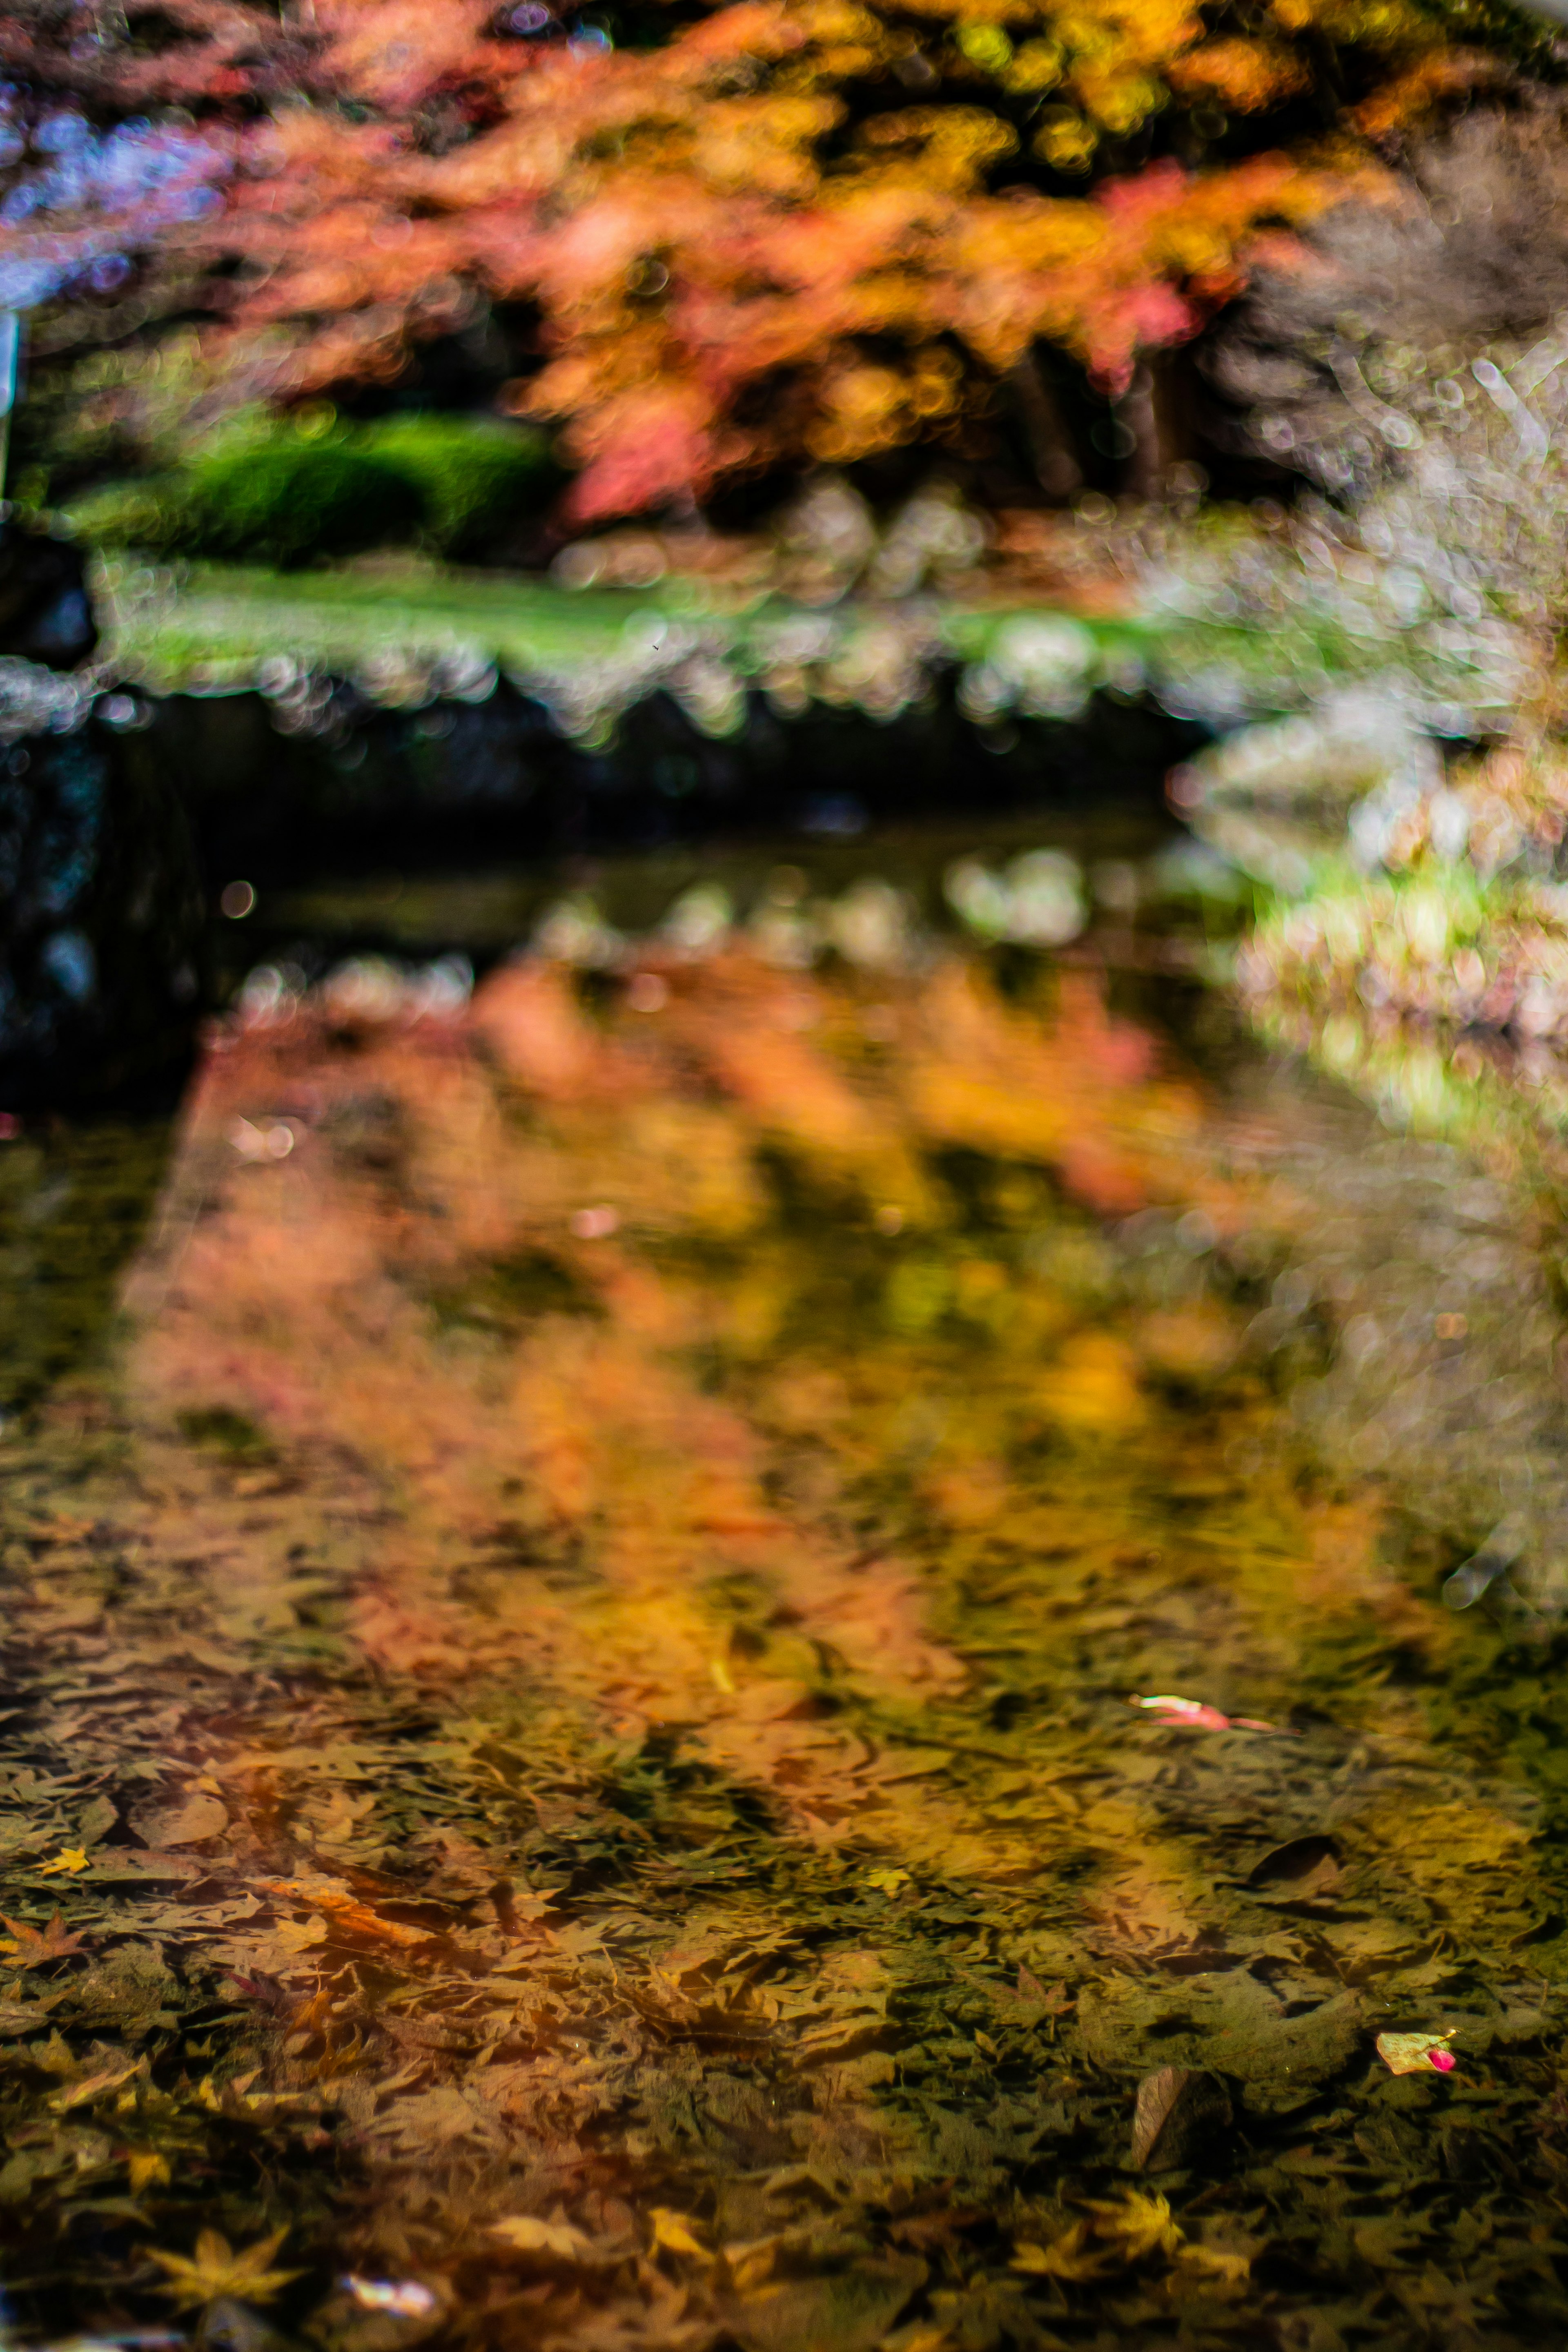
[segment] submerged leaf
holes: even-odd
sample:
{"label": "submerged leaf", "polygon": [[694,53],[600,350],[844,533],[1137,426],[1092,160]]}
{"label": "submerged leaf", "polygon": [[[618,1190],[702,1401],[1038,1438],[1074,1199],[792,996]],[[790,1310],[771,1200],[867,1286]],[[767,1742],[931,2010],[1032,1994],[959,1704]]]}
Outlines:
{"label": "submerged leaf", "polygon": [[654,2206],[649,2211],[653,2226],[655,2246],[706,2263],[715,2258],[694,2234],[694,2225],[690,2218],[666,2208]]}
{"label": "submerged leaf", "polygon": [[564,2221],[549,2222],[533,2216],[516,2215],[504,2218],[490,2224],[490,2232],[514,2251],[543,2254],[572,2263],[585,2259],[593,2253],[592,2242],[584,2233]]}
{"label": "submerged leaf", "polygon": [[1325,1835],[1310,1835],[1293,1839],[1264,1854],[1249,1874],[1248,1885],[1269,1898],[1291,1901],[1316,1901],[1335,1890],[1343,1874],[1341,1851],[1335,1840]]}
{"label": "submerged leaf", "polygon": [[146,2060],[139,2058],[105,2068],[83,2077],[50,2097],[47,2103],[53,2112],[62,2114],[103,2096],[146,2070]]}
{"label": "submerged leaf", "polygon": [[0,1915],[15,1943],[14,1952],[9,1956],[12,1965],[30,1968],[71,1956],[82,1950],[84,1942],[79,1936],[68,1932],[64,1927],[62,1916],[57,1910],[42,1931],[28,1924]]}
{"label": "submerged leaf", "polygon": [[1119,2200],[1091,2200],[1088,2206],[1097,2235],[1116,2243],[1129,2262],[1134,2262],[1154,2252],[1174,2252],[1182,2242],[1184,2233],[1174,2221],[1168,2200],[1163,2197],[1147,2197],[1132,2191]]}
{"label": "submerged leaf", "polygon": [[1132,2137],[1132,2161],[1139,2168],[1154,2166],[1174,2167],[1185,2163],[1196,2142],[1231,2121],[1230,2095],[1216,2075],[1202,2070],[1167,2066],[1145,2077],[1139,2086]]}
{"label": "submerged leaf", "polygon": [[158,2290],[184,2306],[195,2306],[229,2294],[255,2301],[270,2301],[300,2273],[273,2270],[269,2264],[288,2232],[283,2229],[237,2252],[219,2232],[209,2229],[199,2233],[193,2258],[148,2248],[148,2258],[166,2271],[168,2282]]}
{"label": "submerged leaf", "polygon": [[230,1822],[227,1809],[217,1797],[198,1790],[169,1804],[145,1807],[131,1812],[129,1824],[147,1846],[159,1851],[204,1843],[222,1834]]}
{"label": "submerged leaf", "polygon": [[1070,2283],[1082,2283],[1099,2278],[1119,2265],[1115,2250],[1092,2244],[1092,2225],[1080,2221],[1044,2248],[1030,2242],[1016,2243],[1010,2267],[1027,2274],[1047,2275]]}
{"label": "submerged leaf", "polygon": [[1279,1736],[1294,1736],[1286,1728],[1262,1719],[1227,1716],[1210,1704],[1176,1696],[1165,1695],[1145,1696],[1133,1696],[1128,1704],[1155,1714],[1155,1720],[1163,1726],[1217,1731],[1236,1728]]}
{"label": "submerged leaf", "polygon": [[1438,2034],[1418,2032],[1379,2033],[1375,2045],[1377,2053],[1394,2074],[1400,2075],[1427,2071],[1452,2072],[1457,2062],[1446,2043],[1453,2037],[1451,2032]]}
{"label": "submerged leaf", "polygon": [[1182,2246],[1176,2257],[1178,2272],[1214,2279],[1228,2284],[1240,2284],[1249,2278],[1251,2259],[1248,2254],[1218,2246],[1186,2243]]}

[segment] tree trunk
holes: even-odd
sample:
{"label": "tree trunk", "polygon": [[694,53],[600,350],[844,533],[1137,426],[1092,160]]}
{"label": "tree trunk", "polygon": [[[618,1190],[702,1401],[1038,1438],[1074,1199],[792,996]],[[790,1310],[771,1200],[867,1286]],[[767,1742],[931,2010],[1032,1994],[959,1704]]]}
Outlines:
{"label": "tree trunk", "polygon": [[1190,377],[1184,373],[1185,354],[1168,352],[1139,362],[1126,394],[1117,406],[1117,419],[1133,438],[1121,488],[1124,494],[1145,499],[1159,497],[1166,491],[1171,468],[1191,454]]}
{"label": "tree trunk", "polygon": [[1056,398],[1032,349],[1016,362],[1008,376],[1026,438],[1038,484],[1049,498],[1066,503],[1082,488],[1082,477],[1073,451],[1071,436]]}

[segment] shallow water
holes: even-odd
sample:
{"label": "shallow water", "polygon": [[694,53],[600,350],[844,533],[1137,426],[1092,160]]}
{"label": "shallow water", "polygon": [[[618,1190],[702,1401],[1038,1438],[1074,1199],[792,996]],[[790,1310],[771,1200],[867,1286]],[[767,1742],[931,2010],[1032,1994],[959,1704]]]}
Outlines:
{"label": "shallow water", "polygon": [[[1263,1052],[1226,1004],[1196,911],[1131,919],[1124,874],[1093,928],[1057,957],[967,945],[935,921],[946,840],[861,843],[797,885],[737,870],[734,894],[789,908],[873,874],[908,887],[919,916],[882,958],[789,969],[739,933],[602,971],[498,966],[465,1009],[320,992],[221,1034],[198,1076],[146,1223],[163,1138],[80,1133],[5,1146],[9,1263],[56,1269],[70,1313],[10,1308],[4,1563],[9,1748],[0,1815],[8,1885],[0,2265],[24,2340],[162,2327],[262,2350],[267,2330],[345,2352],[429,2342],[824,2352],[1134,2344],[1492,2347],[1561,2341],[1568,2126],[1557,1987],[1568,1971],[1568,1859],[1550,1524],[1563,1438],[1549,1206]],[[464,919],[428,898],[411,933],[281,909],[277,937],[457,947]],[[120,1201],[74,1257],[26,1241],[61,1177],[103,1200]],[[658,912],[647,874],[600,877],[601,910],[627,930]],[[1455,2063],[1394,2074],[1375,2042],[1416,2032]],[[1146,837],[1103,849],[1150,887]]]}

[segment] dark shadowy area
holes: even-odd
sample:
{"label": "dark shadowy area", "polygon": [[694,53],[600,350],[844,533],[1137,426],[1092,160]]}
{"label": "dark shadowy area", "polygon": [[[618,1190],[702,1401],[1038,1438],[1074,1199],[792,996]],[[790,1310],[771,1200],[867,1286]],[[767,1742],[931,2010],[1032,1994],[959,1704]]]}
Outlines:
{"label": "dark shadowy area", "polygon": [[167,698],[148,704],[150,724],[124,739],[132,772],[172,779],[187,807],[204,870],[213,887],[241,873],[258,886],[377,870],[405,860],[455,871],[478,860],[646,848],[754,832],[852,836],[871,824],[969,812],[977,816],[1102,809],[1156,811],[1169,767],[1206,740],[1203,729],[1147,706],[1099,696],[1081,721],[1019,721],[981,731],[956,712],[949,693],[884,724],[817,706],[786,722],[753,697],[743,729],[721,740],[702,734],[668,696],[653,695],[623,720],[613,746],[601,752],[570,743],[540,706],[504,684],[486,701],[390,713],[338,688],[347,740],[279,736],[260,695]]}

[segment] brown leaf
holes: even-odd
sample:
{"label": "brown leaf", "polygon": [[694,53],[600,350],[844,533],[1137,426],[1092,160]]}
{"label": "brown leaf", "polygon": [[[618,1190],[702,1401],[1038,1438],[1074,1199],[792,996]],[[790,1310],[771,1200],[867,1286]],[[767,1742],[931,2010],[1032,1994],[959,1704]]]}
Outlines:
{"label": "brown leaf", "polygon": [[47,2104],[53,2113],[63,2114],[105,2095],[146,2069],[146,2059],[138,2058],[105,2068],[83,2077],[50,2097]]}
{"label": "brown leaf", "polygon": [[1249,1874],[1248,1885],[1266,1897],[1286,1900],[1316,1900],[1335,1891],[1343,1875],[1342,1852],[1334,1840],[1325,1835],[1309,1835],[1293,1839],[1264,1854]]}
{"label": "brown leaf", "polygon": [[196,1790],[171,1805],[158,1805],[137,1810],[130,1817],[130,1826],[147,1846],[159,1850],[202,1843],[225,1832],[229,1822],[228,1811],[218,1797]]}
{"label": "brown leaf", "polygon": [[0,1918],[15,1941],[15,1950],[7,1956],[11,1966],[34,1967],[74,1955],[83,1948],[82,1937],[64,1930],[62,1914],[57,1911],[44,1930],[40,1931],[29,1924],[0,1915]]}
{"label": "brown leaf", "polygon": [[1231,2121],[1230,2095],[1218,2077],[1204,2071],[1168,2065],[1148,2075],[1139,2084],[1132,2137],[1132,2161],[1140,2168],[1171,2168],[1186,2163],[1196,2147]]}

